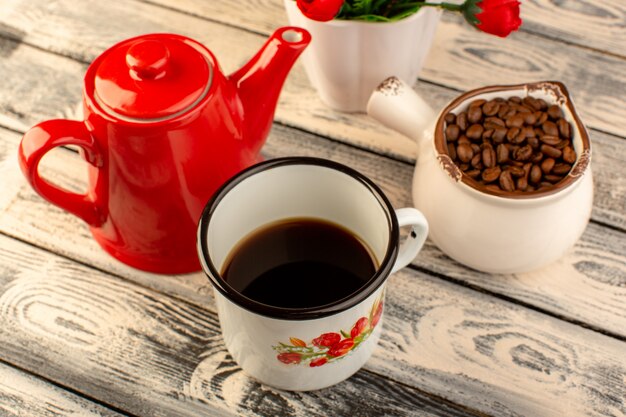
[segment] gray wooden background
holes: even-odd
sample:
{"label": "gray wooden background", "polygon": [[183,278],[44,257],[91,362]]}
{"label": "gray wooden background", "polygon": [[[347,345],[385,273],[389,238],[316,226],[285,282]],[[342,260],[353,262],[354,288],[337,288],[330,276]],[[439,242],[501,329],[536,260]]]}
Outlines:
{"label": "gray wooden background", "polygon": [[[209,282],[199,273],[181,276],[157,276],[132,269],[108,257],[91,238],[85,224],[45,202],[28,187],[17,166],[16,150],[22,133],[35,123],[51,118],[79,118],[82,80],[87,64],[106,48],[125,38],[148,32],[177,32],[204,42],[216,55],[227,74],[246,62],[275,28],[287,24],[281,0],[111,0],[0,0],[0,416],[223,416],[425,416],[626,416],[626,48],[626,3],[622,0],[522,0],[523,29],[504,40],[474,31],[457,16],[447,13],[438,27],[436,40],[416,88],[436,109],[464,90],[490,84],[559,79],[567,85],[592,137],[595,198],[592,219],[579,244],[562,259],[538,272],[497,276],[475,272],[447,258],[429,241],[412,265],[391,277],[382,341],[371,360],[352,378],[332,388],[309,393],[287,393],[260,384],[244,375],[224,349]],[[362,115],[339,114],[323,106],[298,63],[284,86],[273,129],[264,151],[267,158],[290,155],[311,155],[332,159],[357,168],[379,184],[397,207],[410,205],[410,187],[416,148],[413,143]],[[58,184],[76,190],[85,190],[85,164],[71,149],[57,149],[46,157],[41,171]]]}

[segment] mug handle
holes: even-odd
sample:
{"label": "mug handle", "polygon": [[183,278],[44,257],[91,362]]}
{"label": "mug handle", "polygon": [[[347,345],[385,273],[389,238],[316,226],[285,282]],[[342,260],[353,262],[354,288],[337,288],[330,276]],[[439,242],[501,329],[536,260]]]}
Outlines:
{"label": "mug handle", "polygon": [[395,210],[399,227],[407,226],[411,226],[411,230],[404,243],[401,245],[398,256],[391,272],[393,273],[405,267],[415,258],[422,247],[427,237],[429,228],[428,223],[426,219],[421,212],[414,208],[403,208]]}
{"label": "mug handle", "polygon": [[83,149],[83,158],[94,167],[99,168],[103,167],[103,159],[102,154],[96,142],[83,122],[57,119],[46,121],[35,126],[25,133],[19,145],[18,154],[19,163],[23,173],[35,191],[48,201],[84,220],[88,224],[93,227],[98,227],[105,221],[95,201],[87,194],[79,194],[71,192],[54,185],[40,176],[38,170],[39,164],[43,156],[54,147],[66,145],[77,145]]}

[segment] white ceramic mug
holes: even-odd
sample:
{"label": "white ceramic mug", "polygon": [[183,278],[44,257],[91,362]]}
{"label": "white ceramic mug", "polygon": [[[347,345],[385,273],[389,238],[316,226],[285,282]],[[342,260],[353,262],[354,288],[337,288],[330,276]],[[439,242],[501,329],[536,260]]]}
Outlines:
{"label": "white ceramic mug", "polygon": [[[382,79],[394,75],[411,84],[415,82],[421,70],[433,42],[442,10],[426,7],[403,19],[392,22],[374,22],[334,19],[327,22],[318,22],[305,17],[298,8],[294,0],[283,0],[290,24],[304,28],[312,34],[312,42],[301,57],[308,77],[325,104],[336,110],[347,112],[365,112],[367,102],[371,92]],[[437,3],[441,0],[435,0],[431,3]]]}
{"label": "white ceramic mug", "polygon": [[[418,154],[413,183],[413,199],[415,206],[424,213],[430,224],[430,238],[444,253],[463,264],[482,271],[496,273],[518,273],[534,270],[557,260],[579,239],[589,221],[593,199],[593,184],[590,164],[591,145],[587,131],[577,114],[568,92],[562,83],[550,81],[504,86],[489,86],[467,92],[454,99],[437,115],[411,87],[397,78],[391,77],[380,84],[371,97],[368,106],[368,114],[390,127],[414,139],[418,144]],[[553,188],[525,193],[498,192],[479,190],[473,186],[474,182],[454,164],[448,154],[444,134],[444,116],[450,112],[457,114],[466,109],[471,101],[478,99],[508,98],[514,96],[524,97],[528,95],[543,99],[550,104],[558,104],[572,129],[572,142],[577,158],[570,173]]]}
{"label": "white ceramic mug", "polygon": [[[269,385],[282,389],[300,391],[324,388],[344,380],[360,369],[372,354],[381,333],[385,283],[390,274],[407,265],[419,252],[428,234],[428,225],[421,213],[414,208],[394,209],[383,193],[372,181],[349,167],[324,159],[301,157],[288,157],[263,162],[244,171],[232,179],[219,190],[208,204],[199,223],[198,236],[198,251],[202,266],[215,289],[215,296],[224,341],[229,352],[246,373]],[[375,275],[353,294],[325,305],[307,308],[284,308],[263,304],[244,296],[231,287],[220,275],[228,255],[238,243],[263,226],[280,220],[292,218],[315,218],[337,224],[350,231],[366,244],[372,252],[378,266]],[[399,229],[408,225],[412,229],[403,245],[399,247]],[[298,282],[298,277],[294,277],[294,291],[306,291],[311,282]]]}

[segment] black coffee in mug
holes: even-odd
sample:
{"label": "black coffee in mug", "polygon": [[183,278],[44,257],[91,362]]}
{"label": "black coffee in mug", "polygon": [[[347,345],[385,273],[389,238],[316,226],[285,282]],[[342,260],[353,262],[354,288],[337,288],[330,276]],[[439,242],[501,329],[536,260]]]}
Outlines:
{"label": "black coffee in mug", "polygon": [[221,275],[228,284],[245,296],[258,302],[276,307],[291,308],[303,308],[320,306],[337,301],[352,294],[364,285],[375,273],[377,266],[371,251],[358,237],[339,225],[317,219],[297,218],[279,221],[260,228],[239,242],[228,256]]}

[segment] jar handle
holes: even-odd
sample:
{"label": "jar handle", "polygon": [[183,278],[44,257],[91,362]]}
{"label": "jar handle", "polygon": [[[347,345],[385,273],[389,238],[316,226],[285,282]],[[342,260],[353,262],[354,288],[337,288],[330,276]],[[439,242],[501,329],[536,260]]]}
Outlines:
{"label": "jar handle", "polygon": [[411,226],[411,230],[404,243],[401,245],[398,256],[391,272],[391,274],[406,266],[415,258],[422,247],[427,237],[429,228],[427,220],[420,211],[414,208],[403,208],[395,210],[399,227],[407,226]]}
{"label": "jar handle", "polygon": [[429,136],[425,133],[434,126],[437,116],[435,112],[423,98],[419,95],[407,84],[393,75],[381,82],[370,96],[367,106],[367,114],[384,125],[416,141],[419,150],[420,142]]}
{"label": "jar handle", "polygon": [[103,166],[103,156],[95,140],[88,130],[83,122],[57,119],[46,121],[35,126],[25,133],[19,145],[18,154],[19,163],[23,173],[35,191],[48,201],[77,216],[93,227],[98,227],[103,223],[104,219],[91,193],[81,194],[71,192],[56,186],[40,176],[38,170],[39,164],[44,155],[54,147],[66,145],[76,145],[82,148],[84,159],[94,167],[99,168]]}

